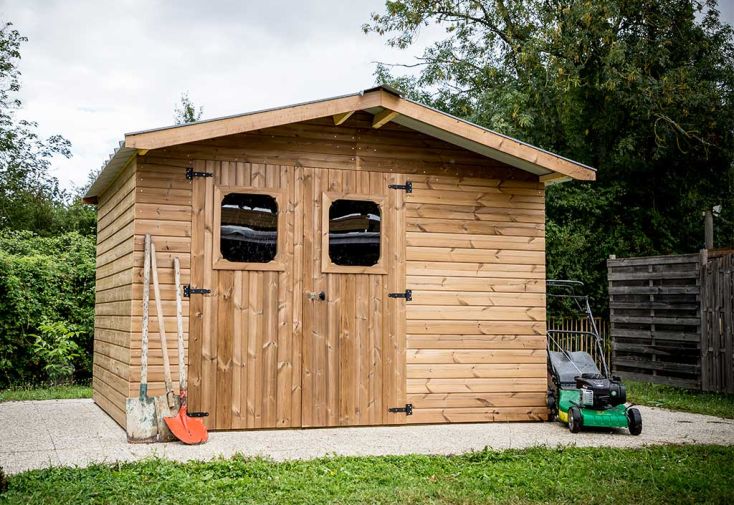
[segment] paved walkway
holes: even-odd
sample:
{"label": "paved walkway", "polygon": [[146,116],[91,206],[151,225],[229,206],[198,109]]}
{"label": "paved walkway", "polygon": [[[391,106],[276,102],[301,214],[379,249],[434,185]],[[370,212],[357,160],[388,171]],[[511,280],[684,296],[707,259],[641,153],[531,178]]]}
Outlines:
{"label": "paved walkway", "polygon": [[501,423],[289,430],[270,430],[211,433],[209,443],[199,446],[185,446],[178,443],[143,445],[128,445],[124,431],[89,399],[0,403],[0,465],[9,473],[51,466],[84,466],[94,462],[132,461],[152,456],[166,457],[175,460],[207,459],[239,453],[249,456],[266,456],[276,460],[313,458],[330,455],[453,454],[482,449],[487,446],[497,449],[518,448],[541,445],[555,446],[564,445],[632,447],[662,443],[734,444],[734,420],[641,407],[643,422],[643,434],[637,437],[629,436],[625,429],[614,432],[584,432],[574,435],[559,423]]}

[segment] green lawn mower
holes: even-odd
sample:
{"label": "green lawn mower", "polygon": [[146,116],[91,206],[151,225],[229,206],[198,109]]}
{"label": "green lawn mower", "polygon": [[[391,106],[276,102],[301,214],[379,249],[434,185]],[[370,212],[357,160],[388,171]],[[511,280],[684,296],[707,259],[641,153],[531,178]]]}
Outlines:
{"label": "green lawn mower", "polygon": [[[580,281],[557,280],[548,280],[547,285],[548,298],[556,298],[567,307],[583,313],[587,321],[587,331],[567,330],[547,330],[548,367],[553,386],[548,392],[547,401],[551,419],[557,419],[566,424],[572,433],[577,433],[584,427],[613,428],[627,428],[632,435],[639,435],[642,430],[642,421],[639,409],[626,406],[626,390],[619,377],[614,377],[610,375],[604,355],[603,343],[598,331],[589,303],[588,296],[576,294],[576,289],[584,286]],[[578,346],[580,339],[590,340],[598,361],[601,366],[601,371],[590,353],[582,350],[570,350]]]}

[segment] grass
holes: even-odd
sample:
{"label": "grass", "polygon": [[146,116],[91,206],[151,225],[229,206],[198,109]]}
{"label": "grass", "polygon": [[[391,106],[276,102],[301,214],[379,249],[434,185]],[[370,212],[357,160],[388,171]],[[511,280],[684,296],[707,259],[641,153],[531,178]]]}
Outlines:
{"label": "grass", "polygon": [[627,388],[628,401],[636,404],[716,416],[726,418],[734,418],[734,395],[699,392],[663,385],[632,381],[623,381]]}
{"label": "grass", "polygon": [[92,398],[92,388],[88,385],[63,385],[59,386],[48,386],[44,387],[30,386],[21,386],[13,387],[4,390],[0,390],[0,402],[16,401],[39,400],[65,399],[88,398]]}
{"label": "grass", "polygon": [[457,456],[336,457],[306,461],[274,462],[262,459],[235,458],[210,462],[177,463],[158,459],[111,465],[98,465],[84,469],[62,468],[29,471],[9,478],[9,490],[0,496],[0,504],[29,503],[171,503],[184,504],[213,503],[352,504],[373,503],[377,504],[562,503],[731,503],[734,499],[734,448],[717,446],[656,446],[641,449],[595,448],[538,448],[497,452],[488,450]]}

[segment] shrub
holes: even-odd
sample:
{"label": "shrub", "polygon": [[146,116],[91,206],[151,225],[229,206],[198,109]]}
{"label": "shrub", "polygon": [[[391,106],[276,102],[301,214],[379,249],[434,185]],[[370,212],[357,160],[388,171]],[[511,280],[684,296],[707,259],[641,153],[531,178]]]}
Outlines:
{"label": "shrub", "polygon": [[[58,353],[68,356],[76,380],[85,380],[91,376],[91,356],[93,340],[95,268],[95,238],[72,232],[54,237],[41,237],[29,231],[13,232],[0,232],[0,296],[0,387],[18,383],[35,383],[52,380],[48,373],[57,374]],[[72,352],[70,343],[75,344],[80,352]],[[52,349],[54,345],[65,346],[64,350]],[[38,344],[37,335],[41,338],[42,343]],[[49,363],[56,363],[48,369]],[[66,336],[59,337],[59,332]]]}
{"label": "shrub", "polygon": [[80,348],[75,341],[79,336],[80,332],[74,329],[74,325],[68,325],[60,320],[56,322],[44,322],[40,324],[41,335],[34,335],[36,340],[33,346],[33,352],[37,363],[41,363],[46,374],[52,384],[62,384],[68,382],[72,378],[74,370],[73,360],[80,356]]}

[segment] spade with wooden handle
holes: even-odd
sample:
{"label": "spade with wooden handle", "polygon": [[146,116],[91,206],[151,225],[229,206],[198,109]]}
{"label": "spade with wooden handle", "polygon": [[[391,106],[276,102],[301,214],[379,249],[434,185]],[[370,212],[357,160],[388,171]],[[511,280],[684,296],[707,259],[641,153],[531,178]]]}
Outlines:
{"label": "spade with wooden handle", "polygon": [[200,419],[192,417],[187,413],[187,385],[186,368],[184,356],[185,351],[184,348],[183,325],[179,258],[175,257],[174,262],[176,293],[177,323],[177,327],[179,362],[180,400],[180,407],[176,416],[164,418],[165,423],[172,433],[182,442],[186,444],[199,444],[208,441],[208,433],[206,428]]}
{"label": "spade with wooden handle", "polygon": [[154,398],[147,396],[148,354],[148,341],[150,274],[151,266],[150,262],[151,236],[146,233],[145,240],[145,251],[143,285],[143,303],[141,355],[141,374],[139,392],[139,396],[134,398],[128,398],[126,402],[126,430],[129,443],[148,443],[156,441],[158,430]]}

